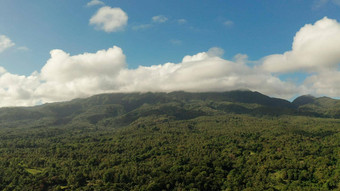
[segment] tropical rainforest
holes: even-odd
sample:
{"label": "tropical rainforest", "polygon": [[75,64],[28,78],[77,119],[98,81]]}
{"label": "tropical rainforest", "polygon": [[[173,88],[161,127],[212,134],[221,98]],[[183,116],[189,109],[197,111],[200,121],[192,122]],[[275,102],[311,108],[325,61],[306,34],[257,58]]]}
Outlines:
{"label": "tropical rainforest", "polygon": [[324,97],[300,96],[292,102],[281,99],[269,97],[260,93],[245,90],[241,91],[197,93],[180,92],[162,93],[125,93],[103,94],[66,102],[45,104],[33,107],[12,107],[0,109],[0,190],[142,190],[212,190],[293,190],[340,190],[340,100]]}

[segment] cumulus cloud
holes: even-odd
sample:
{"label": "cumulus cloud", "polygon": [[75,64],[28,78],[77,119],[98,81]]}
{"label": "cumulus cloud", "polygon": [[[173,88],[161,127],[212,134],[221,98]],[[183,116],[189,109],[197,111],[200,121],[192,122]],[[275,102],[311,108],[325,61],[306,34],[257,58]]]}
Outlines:
{"label": "cumulus cloud", "polygon": [[335,20],[326,17],[312,24],[308,24],[301,28],[296,34],[293,41],[292,50],[288,51],[283,54],[270,55],[263,59],[263,64],[259,67],[269,72],[278,73],[286,73],[299,71],[307,74],[307,76],[300,88],[302,88],[301,92],[316,95],[325,95],[335,97],[340,97],[340,38],[340,23]]}
{"label": "cumulus cloud", "polygon": [[16,44],[12,42],[11,39],[10,40],[7,36],[3,35],[0,35],[0,53],[9,48],[15,45]]}
{"label": "cumulus cloud", "polygon": [[340,97],[340,71],[326,71],[307,77],[304,83],[305,87],[311,91],[308,93],[311,93],[315,95],[324,95],[334,97]]}
{"label": "cumulus cloud", "polygon": [[263,63],[262,67],[266,70],[272,72],[282,72],[280,73],[295,71],[303,71],[314,72],[327,69],[336,68],[340,61],[340,24],[335,20],[326,17],[313,24],[308,24],[303,27],[296,33],[292,46],[292,50],[288,51],[283,54],[272,55],[265,57]]}
{"label": "cumulus cloud", "polygon": [[158,23],[163,23],[167,21],[169,19],[163,15],[156,15],[158,16],[153,16],[152,19],[153,22]]}
{"label": "cumulus cloud", "polygon": [[214,48],[206,52],[202,52],[191,56],[189,55],[184,57],[181,63],[168,63],[161,65],[157,65],[146,67],[141,66],[134,70],[123,70],[120,74],[118,80],[126,83],[122,86],[122,90],[127,91],[164,91],[166,92],[180,90],[195,92],[214,91],[224,91],[240,89],[249,89],[259,91],[273,96],[284,97],[289,97],[295,94],[299,90],[296,86],[292,84],[284,82],[268,73],[258,69],[249,67],[243,62],[234,62],[223,59],[218,56],[224,51]]}
{"label": "cumulus cloud", "polygon": [[36,88],[40,85],[40,82],[38,78],[37,73],[33,73],[32,75],[28,76],[24,76],[8,73],[4,68],[0,67],[0,95],[2,99],[0,101],[0,106],[17,106],[15,105],[26,106],[33,105],[37,104],[39,100],[34,97],[34,92]]}
{"label": "cumulus cloud", "polygon": [[[73,98],[90,96],[94,94],[116,92],[145,92],[149,91],[160,92],[168,92],[181,90],[194,92],[217,91],[225,91],[241,89],[248,89],[256,91],[272,96],[284,98],[290,98],[294,96],[303,94],[326,95],[340,98],[340,24],[336,21],[325,17],[313,24],[306,25],[297,32],[293,42],[292,50],[281,54],[267,56],[250,67],[247,55],[237,54],[231,61],[223,58],[224,51],[220,48],[214,47],[205,52],[184,56],[181,62],[177,63],[168,62],[164,64],[148,66],[140,66],[135,69],[128,69],[126,59],[122,49],[115,46],[106,50],[100,50],[94,53],[87,53],[72,55],[62,50],[56,49],[50,52],[51,56],[41,70],[28,76],[23,76],[10,73],[0,66],[0,106],[27,105],[32,105],[49,102],[69,100]],[[301,85],[281,80],[277,74],[290,71],[302,71],[309,75]]]}
{"label": "cumulus cloud", "polygon": [[88,7],[98,5],[104,5],[104,2],[103,2],[99,0],[91,0],[91,1],[87,3],[87,5]]}
{"label": "cumulus cloud", "polygon": [[2,67],[0,67],[0,95],[2,98],[0,101],[0,106],[13,106],[18,105],[22,106],[35,105],[41,103],[69,100],[73,98],[89,96],[94,94],[110,92],[118,88],[115,80],[120,71],[126,67],[125,60],[125,56],[119,47],[115,46],[106,50],[101,50],[94,53],[86,53],[72,56],[61,50],[51,50],[51,58],[50,58],[40,72],[35,72],[28,76],[18,75],[9,73]]}
{"label": "cumulus cloud", "polygon": [[[51,50],[51,57],[41,70],[40,76],[44,83],[38,88],[36,93],[50,101],[57,99],[63,99],[61,100],[77,97],[82,97],[97,93],[101,93],[115,89],[117,84],[113,83],[116,77],[122,69],[126,67],[125,56],[119,47],[114,46],[114,47],[107,50],[101,50],[94,53],[86,53],[72,56],[61,50]],[[61,96],[58,98],[54,96]]]}
{"label": "cumulus cloud", "polygon": [[90,24],[95,26],[97,30],[102,30],[109,33],[110,32],[115,32],[123,30],[126,25],[127,25],[128,19],[128,15],[120,8],[112,8],[108,6],[107,6],[100,8],[95,15],[93,15],[89,22],[90,22]]}
{"label": "cumulus cloud", "polygon": [[113,75],[122,68],[125,67],[125,57],[122,51],[119,47],[114,46],[114,47],[107,50],[101,50],[94,53],[86,53],[78,55],[72,56],[65,52],[57,49],[50,52],[51,58],[47,61],[46,65],[42,68],[41,73],[43,79],[49,81],[67,82],[73,79],[78,79],[91,77],[99,74],[102,76],[111,76]]}
{"label": "cumulus cloud", "polygon": [[181,90],[194,92],[215,91],[223,91],[241,89],[249,89],[258,91],[273,96],[288,98],[296,94],[300,89],[293,84],[285,82],[265,71],[259,68],[250,67],[246,64],[247,60],[247,55],[236,55],[234,61],[226,60],[222,58],[223,50],[219,48],[213,48],[205,52],[184,56],[180,63],[167,63],[158,65],[146,66],[140,66],[136,69],[129,69],[126,64],[124,52],[118,47],[115,46],[106,50],[101,50],[94,53],[87,53],[76,55],[71,55],[61,50],[52,50],[50,58],[40,72],[35,72],[29,76],[21,76],[9,73],[4,68],[0,68],[0,95],[2,99],[0,102],[0,106],[13,105],[32,105],[40,103],[69,100],[73,98],[82,97],[86,97],[94,94],[114,92],[137,92],[158,91],[167,92]]}

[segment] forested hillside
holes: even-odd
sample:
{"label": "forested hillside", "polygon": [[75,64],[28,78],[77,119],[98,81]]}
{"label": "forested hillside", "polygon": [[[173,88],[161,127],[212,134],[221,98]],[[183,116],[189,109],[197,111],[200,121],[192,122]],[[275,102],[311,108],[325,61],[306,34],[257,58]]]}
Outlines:
{"label": "forested hillside", "polygon": [[200,116],[224,114],[226,113],[247,114],[254,116],[302,115],[306,116],[340,118],[340,101],[329,98],[309,98],[313,101],[303,102],[298,100],[305,100],[306,96],[302,96],[291,102],[281,99],[274,98],[255,92],[245,90],[243,91],[234,91],[218,93],[190,93],[186,92],[156,93],[103,94],[83,99],[77,99],[67,102],[46,104],[35,107],[26,107],[0,108],[0,124],[4,127],[61,125],[79,121],[88,122],[92,124],[103,123],[113,123],[116,125],[127,125],[142,116],[155,115],[160,115],[162,114],[180,119],[188,119]]}
{"label": "forested hillside", "polygon": [[317,98],[310,96],[300,96],[293,101],[293,105],[294,104],[297,106],[300,113],[306,113],[304,114],[312,113],[316,114],[322,117],[329,117],[340,118],[340,101],[327,97],[323,97]]}
{"label": "forested hillside", "polygon": [[266,96],[257,92],[245,91],[233,91],[220,93],[189,93],[185,92],[157,93],[103,94],[84,99],[78,99],[68,102],[47,104],[35,107],[21,108],[0,108],[0,190],[219,190],[340,190],[340,137],[339,100],[307,96],[299,97],[293,102]]}

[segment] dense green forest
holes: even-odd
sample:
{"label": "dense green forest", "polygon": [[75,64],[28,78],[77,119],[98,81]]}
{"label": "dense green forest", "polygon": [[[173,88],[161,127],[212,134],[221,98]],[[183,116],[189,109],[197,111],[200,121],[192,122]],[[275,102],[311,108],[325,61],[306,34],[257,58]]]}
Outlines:
{"label": "dense green forest", "polygon": [[220,93],[189,93],[185,92],[157,93],[103,94],[84,99],[77,99],[69,102],[46,104],[34,107],[4,108],[0,109],[0,190],[178,190],[340,190],[340,101],[325,97],[319,98],[308,96],[301,96],[292,102],[263,95],[257,92],[245,91],[233,91]]}

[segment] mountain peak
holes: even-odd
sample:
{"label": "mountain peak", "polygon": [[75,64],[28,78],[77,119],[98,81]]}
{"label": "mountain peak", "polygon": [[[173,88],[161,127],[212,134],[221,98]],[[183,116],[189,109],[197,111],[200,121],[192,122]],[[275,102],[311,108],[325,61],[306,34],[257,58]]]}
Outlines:
{"label": "mountain peak", "polygon": [[314,96],[310,95],[304,95],[297,97],[292,103],[297,106],[300,106],[305,105],[311,103],[313,103],[314,102],[316,98]]}

